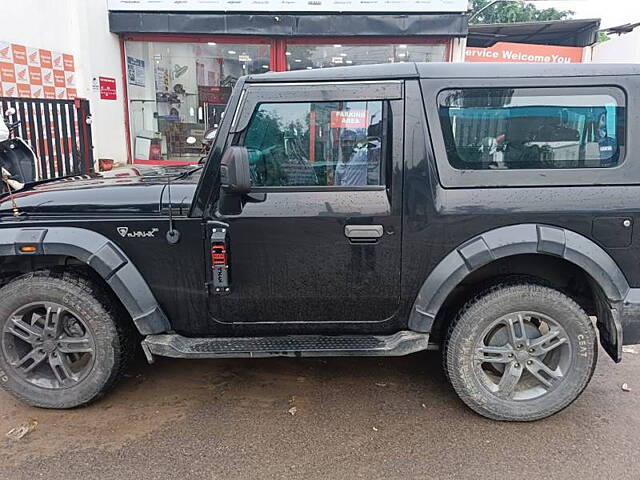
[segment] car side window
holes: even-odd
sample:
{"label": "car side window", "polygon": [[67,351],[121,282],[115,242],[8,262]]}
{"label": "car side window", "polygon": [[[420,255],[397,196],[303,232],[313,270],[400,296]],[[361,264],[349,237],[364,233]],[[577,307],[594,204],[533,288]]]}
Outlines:
{"label": "car side window", "polygon": [[347,188],[353,186],[375,186],[381,184],[381,168],[384,137],[383,101],[373,101],[308,102],[288,103],[258,103],[240,142],[249,152],[249,161],[253,186],[338,186]]}
{"label": "car side window", "polygon": [[614,87],[575,87],[570,90],[558,88],[486,88],[445,90],[439,94],[439,112],[449,163],[455,168],[461,170],[606,168],[622,164],[625,139],[625,121],[626,111],[623,92]]}

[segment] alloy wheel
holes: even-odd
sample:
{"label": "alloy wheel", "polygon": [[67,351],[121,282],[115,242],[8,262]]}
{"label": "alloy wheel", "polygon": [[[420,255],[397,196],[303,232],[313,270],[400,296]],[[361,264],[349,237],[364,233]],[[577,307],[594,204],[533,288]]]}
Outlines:
{"label": "alloy wheel", "polygon": [[536,399],[554,390],[564,379],[571,366],[573,352],[567,333],[561,325],[550,317],[536,312],[520,311],[496,319],[486,328],[480,337],[475,349],[474,372],[483,386],[493,394],[501,399],[518,401]]}
{"label": "alloy wheel", "polygon": [[2,352],[9,365],[21,379],[36,386],[51,389],[59,389],[71,387],[83,380],[93,367],[96,346],[92,332],[80,316],[62,305],[52,302],[40,302],[21,307],[9,316],[2,330]]}

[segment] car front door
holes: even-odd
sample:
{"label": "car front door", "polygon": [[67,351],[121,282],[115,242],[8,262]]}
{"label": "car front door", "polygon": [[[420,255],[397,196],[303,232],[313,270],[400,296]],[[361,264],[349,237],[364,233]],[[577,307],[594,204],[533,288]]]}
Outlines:
{"label": "car front door", "polygon": [[400,303],[402,150],[403,146],[403,84],[398,81],[318,84],[247,84],[226,145],[244,146],[249,152],[252,188],[240,214],[219,218],[228,224],[231,289],[223,294],[211,293],[210,309],[213,321],[226,324],[270,324],[270,328],[297,331],[313,330],[312,326],[353,329],[355,324],[378,323],[393,320]]}

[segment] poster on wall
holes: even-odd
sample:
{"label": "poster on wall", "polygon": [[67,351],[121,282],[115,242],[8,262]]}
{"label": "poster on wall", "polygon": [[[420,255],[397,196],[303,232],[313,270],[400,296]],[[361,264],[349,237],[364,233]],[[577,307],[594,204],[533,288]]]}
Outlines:
{"label": "poster on wall", "polygon": [[128,84],[136,86],[145,87],[145,64],[144,60],[138,59],[127,55],[127,64]]}
{"label": "poster on wall", "polygon": [[166,68],[155,64],[154,76],[155,74],[155,89],[160,92],[164,92],[168,91],[169,87],[169,74]]}
{"label": "poster on wall", "polygon": [[99,77],[99,81],[100,97],[101,100],[117,100],[116,89],[116,82],[115,78],[107,77]]}
{"label": "poster on wall", "polygon": [[73,55],[59,52],[0,41],[0,96],[9,97],[54,99],[74,99],[77,95],[77,88],[75,80],[75,61]]}
{"label": "poster on wall", "polygon": [[468,8],[468,0],[351,0],[109,0],[108,7],[110,11],[183,11],[187,12],[200,11],[222,12],[227,11],[280,12],[395,12],[466,12]]}

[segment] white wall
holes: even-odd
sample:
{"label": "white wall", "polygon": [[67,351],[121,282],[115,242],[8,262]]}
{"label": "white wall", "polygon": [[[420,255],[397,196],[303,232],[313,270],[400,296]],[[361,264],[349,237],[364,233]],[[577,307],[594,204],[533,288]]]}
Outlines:
{"label": "white wall", "polygon": [[596,63],[640,63],[640,29],[636,29],[630,33],[617,36],[611,36],[610,40],[597,44],[592,47],[591,62]]}
{"label": "white wall", "polygon": [[[44,48],[74,55],[78,96],[89,99],[93,118],[94,158],[110,158],[123,163],[127,161],[127,154],[121,61],[118,36],[109,33],[106,0],[0,0],[0,17],[2,21],[0,40],[16,43],[31,47]],[[116,78],[117,100],[100,100],[99,93],[92,88],[92,78],[100,76]]]}

